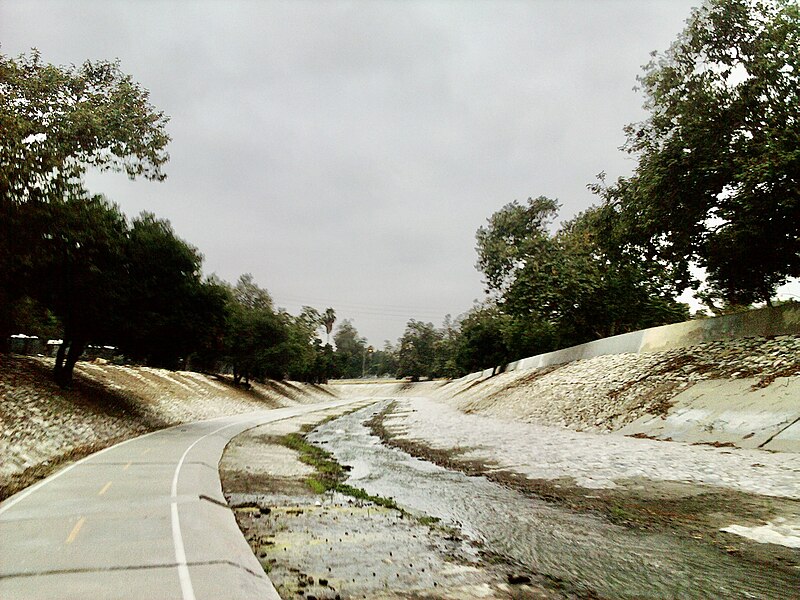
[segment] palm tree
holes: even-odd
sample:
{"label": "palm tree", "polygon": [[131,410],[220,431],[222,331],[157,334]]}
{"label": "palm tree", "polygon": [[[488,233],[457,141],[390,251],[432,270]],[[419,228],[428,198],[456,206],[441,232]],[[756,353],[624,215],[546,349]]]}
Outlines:
{"label": "palm tree", "polygon": [[325,326],[327,335],[327,344],[330,345],[330,335],[332,331],[334,324],[336,320],[336,315],[334,309],[329,307],[324,312],[322,316],[322,324]]}

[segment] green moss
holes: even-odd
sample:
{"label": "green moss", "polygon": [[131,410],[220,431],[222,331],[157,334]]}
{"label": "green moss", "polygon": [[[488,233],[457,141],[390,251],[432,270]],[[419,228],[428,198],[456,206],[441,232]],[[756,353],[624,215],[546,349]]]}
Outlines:
{"label": "green moss", "polygon": [[340,464],[336,461],[331,453],[308,442],[302,434],[294,433],[282,437],[280,441],[285,446],[299,453],[299,460],[304,463],[315,468],[317,474],[304,480],[306,484],[315,494],[322,494],[329,491],[333,491],[389,509],[398,510],[405,516],[415,518],[420,524],[432,526],[438,522],[438,518],[429,516],[415,517],[397,505],[394,499],[371,495],[361,488],[357,488],[344,483],[347,476],[346,472]]}
{"label": "green moss", "polygon": [[324,481],[322,481],[314,477],[310,477],[305,480],[305,482],[308,486],[314,493],[321,494],[325,493],[329,488]]}

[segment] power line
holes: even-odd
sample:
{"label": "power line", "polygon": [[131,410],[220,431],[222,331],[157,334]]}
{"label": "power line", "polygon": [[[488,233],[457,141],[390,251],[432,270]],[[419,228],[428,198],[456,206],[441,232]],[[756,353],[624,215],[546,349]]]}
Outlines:
{"label": "power line", "polygon": [[376,317],[409,319],[410,318],[442,319],[448,314],[453,314],[453,311],[437,311],[433,309],[425,309],[417,307],[394,305],[378,305],[361,303],[321,301],[313,298],[306,298],[302,299],[295,297],[281,294],[272,296],[277,304],[293,304],[308,305],[315,304],[319,306],[330,306],[342,312]]}

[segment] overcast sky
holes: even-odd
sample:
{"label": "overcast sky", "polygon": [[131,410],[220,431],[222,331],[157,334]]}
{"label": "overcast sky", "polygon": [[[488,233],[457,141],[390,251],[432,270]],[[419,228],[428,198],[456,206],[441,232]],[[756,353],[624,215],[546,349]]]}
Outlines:
{"label": "overcast sky", "polygon": [[349,318],[374,346],[398,339],[409,317],[440,324],[445,314],[461,314],[484,295],[481,277],[475,268],[475,232],[492,213],[511,201],[546,195],[560,200],[564,220],[595,201],[585,186],[602,170],[611,178],[630,173],[634,162],[620,151],[624,124],[643,118],[641,95],[632,89],[650,50],[665,50],[681,30],[695,0],[439,2],[146,2],[1,0],[0,5],[0,53],[14,56],[37,46],[46,61],[58,64],[82,63],[85,59],[121,59],[122,68],[151,92],[152,102],[172,118],[167,129],[172,137],[166,182],[129,181],[122,175],[90,175],[89,187],[117,202],[130,217],[145,209],[171,221],[178,234],[198,247],[205,256],[204,270],[230,281],[249,271],[279,304],[295,314],[302,304],[335,309],[340,319]]}

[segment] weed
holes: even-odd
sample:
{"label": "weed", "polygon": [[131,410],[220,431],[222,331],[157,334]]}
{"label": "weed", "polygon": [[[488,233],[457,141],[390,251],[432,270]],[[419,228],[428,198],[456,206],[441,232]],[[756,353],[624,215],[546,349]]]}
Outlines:
{"label": "weed", "polygon": [[292,433],[280,438],[280,444],[298,452],[300,461],[316,469],[316,475],[309,477],[305,480],[306,485],[316,494],[322,494],[329,491],[333,491],[389,509],[400,511],[404,516],[415,518],[420,524],[431,526],[439,522],[437,517],[425,516],[416,517],[403,509],[391,498],[371,495],[363,489],[343,483],[347,476],[344,468],[336,461],[331,453],[308,442],[302,434]]}

